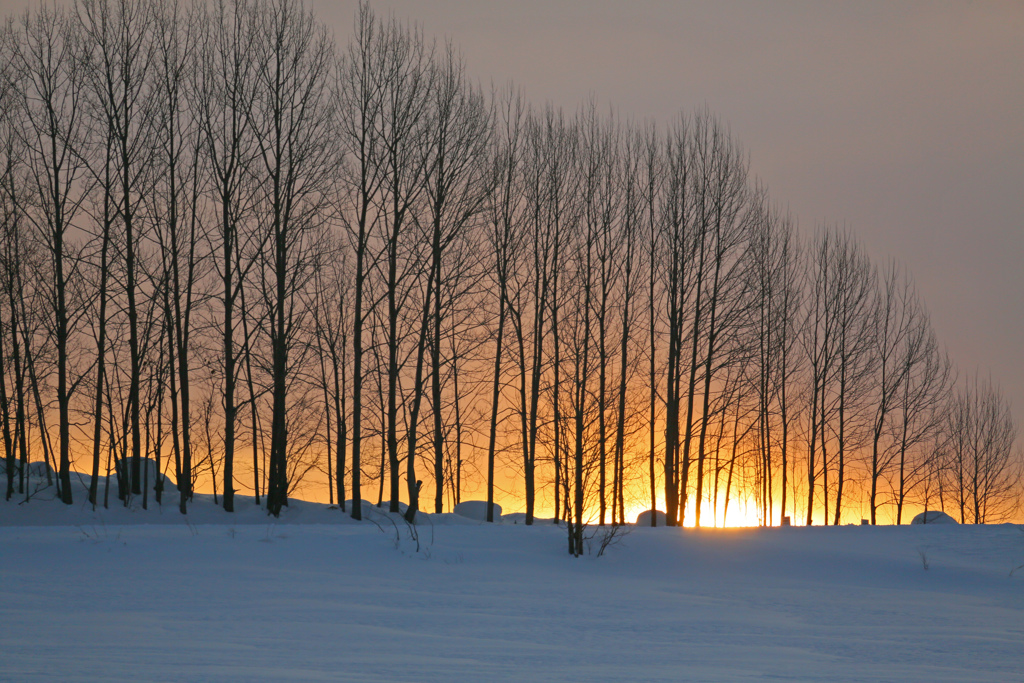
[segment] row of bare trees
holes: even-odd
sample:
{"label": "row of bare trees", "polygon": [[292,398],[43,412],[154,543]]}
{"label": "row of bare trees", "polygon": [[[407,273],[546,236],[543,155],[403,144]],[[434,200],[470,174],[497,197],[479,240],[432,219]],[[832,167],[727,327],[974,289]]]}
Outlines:
{"label": "row of bare trees", "polygon": [[745,153],[722,120],[703,109],[663,126],[624,120],[590,100],[573,113],[530,105],[514,86],[487,93],[469,79],[458,49],[360,5],[349,43],[341,50],[309,10],[288,0],[244,0],[181,5],[144,0],[79,0],[66,9],[40,8],[5,23],[0,51],[0,216],[3,239],[0,255],[0,399],[8,496],[32,493],[30,458],[47,462],[35,477],[71,504],[77,475],[92,505],[109,504],[110,482],[124,505],[174,485],[182,513],[200,484],[230,512],[241,490],[276,516],[301,485],[326,487],[328,500],[361,519],[365,496],[413,520],[420,506],[448,511],[466,495],[496,498],[522,499],[529,525],[541,509],[568,523],[570,553],[581,553],[587,523],[624,524],[629,509],[664,506],[670,524],[727,524],[731,505],[750,504],[764,525],[792,516],[831,524],[885,512],[899,524],[907,507],[943,507],[974,523],[1001,519],[1017,510],[1021,459],[1008,406],[991,381],[957,382],[908,273],[897,263],[873,264],[848,229],[823,225],[808,239],[751,174]]}

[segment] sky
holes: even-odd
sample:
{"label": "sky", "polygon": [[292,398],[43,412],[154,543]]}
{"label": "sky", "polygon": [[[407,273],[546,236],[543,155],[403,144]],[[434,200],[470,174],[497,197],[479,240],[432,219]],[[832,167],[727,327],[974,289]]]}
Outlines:
{"label": "sky", "polygon": [[[964,376],[976,370],[1000,384],[1024,430],[1024,2],[943,1],[883,2],[630,0],[375,0],[374,10],[420,24],[426,36],[451,39],[463,52],[471,75],[486,86],[516,82],[536,105],[549,101],[571,111],[588,95],[628,117],[667,122],[680,112],[706,106],[725,120],[749,154],[752,169],[778,203],[789,207],[807,235],[823,224],[844,225],[856,233],[877,263],[893,258],[908,266],[928,307],[937,334]],[[356,0],[313,0],[312,6],[343,44],[349,38]],[[0,0],[3,15],[24,9],[26,0]]]}
{"label": "sky", "polygon": [[[721,116],[750,155],[752,172],[766,183],[775,201],[790,208],[807,235],[823,224],[844,225],[857,234],[876,263],[896,258],[912,272],[939,337],[963,375],[977,370],[1000,384],[1024,433],[1024,2],[882,2],[754,1],[600,0],[376,0],[374,10],[420,24],[427,37],[448,38],[461,48],[471,75],[486,86],[514,81],[536,105],[548,101],[572,111],[588,95],[630,117],[667,122],[680,112],[706,106]],[[343,43],[348,39],[356,4],[354,0],[316,0],[312,6]]]}

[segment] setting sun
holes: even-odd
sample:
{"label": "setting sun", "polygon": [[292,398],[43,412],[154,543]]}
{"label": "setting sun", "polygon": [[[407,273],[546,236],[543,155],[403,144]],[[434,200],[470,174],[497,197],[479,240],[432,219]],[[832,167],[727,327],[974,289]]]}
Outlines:
{"label": "setting sun", "polygon": [[[717,516],[712,501],[705,501],[701,508],[701,528],[728,528],[761,526],[763,522],[759,507],[751,497],[731,497],[727,513],[720,500]],[[639,515],[649,509],[641,503],[627,508],[626,520],[631,523],[635,523]],[[683,527],[695,527],[694,507],[691,501],[687,506],[684,517]],[[658,505],[659,511],[664,511],[663,498],[659,498]],[[777,523],[778,517],[777,511],[774,517]]]}

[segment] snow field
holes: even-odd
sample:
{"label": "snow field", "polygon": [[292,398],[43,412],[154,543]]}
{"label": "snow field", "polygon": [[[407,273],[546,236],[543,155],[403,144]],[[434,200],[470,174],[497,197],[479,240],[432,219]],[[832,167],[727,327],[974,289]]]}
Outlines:
{"label": "snow field", "polygon": [[22,527],[11,504],[0,503],[0,680],[105,681],[751,681],[1024,681],[1024,570],[1007,575],[1024,561],[1024,532],[1012,525],[985,527],[935,526],[758,529],[715,531],[637,528],[602,557],[568,557],[564,530],[553,526],[487,525],[442,514],[417,527],[419,550],[403,522],[353,523],[337,510],[296,503],[281,523],[270,524],[255,506],[240,512],[237,523],[202,523],[225,515],[197,504],[187,526],[175,511],[107,512],[121,524],[53,505],[53,516],[79,517],[77,525]]}

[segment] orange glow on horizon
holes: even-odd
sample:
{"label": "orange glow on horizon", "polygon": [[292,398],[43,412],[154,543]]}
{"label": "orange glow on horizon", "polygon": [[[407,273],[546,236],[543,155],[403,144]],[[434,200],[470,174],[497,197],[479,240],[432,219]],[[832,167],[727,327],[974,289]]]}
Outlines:
{"label": "orange glow on horizon", "polygon": [[[759,506],[751,499],[747,497],[731,499],[725,519],[722,518],[723,506],[720,501],[718,517],[716,517],[712,501],[705,501],[701,507],[701,528],[733,528],[756,527],[762,524]],[[684,516],[684,527],[694,528],[696,523],[694,506],[692,500],[687,506]],[[638,515],[647,510],[648,506],[636,505],[627,509],[626,519],[629,523],[634,523]],[[659,500],[659,510],[664,511],[663,500]],[[775,518],[777,524],[779,519],[776,513]]]}
{"label": "orange glow on horizon", "polygon": [[[706,488],[701,508],[701,528],[750,528],[764,525],[761,507],[754,494],[734,482],[730,492],[728,510],[724,510],[725,486],[720,486],[717,498],[717,515],[713,492]],[[520,480],[504,472],[495,485],[495,502],[501,506],[504,515],[525,513],[525,503]],[[294,499],[321,504],[333,502],[324,471],[313,468],[290,494]],[[789,495],[784,513],[778,506],[780,496],[775,496],[769,526],[780,526],[783,514],[790,515],[793,527],[806,525],[806,496],[797,490]],[[626,523],[633,524],[640,513],[650,509],[650,489],[648,483],[640,481],[626,487],[625,496]],[[844,504],[840,524],[857,525],[870,517],[870,510],[856,489],[851,489],[850,503]],[[552,486],[548,483],[538,487],[534,518],[549,521],[554,515],[554,498]],[[485,488],[480,481],[464,482],[462,501],[482,500],[486,498]],[[893,525],[897,523],[895,508],[891,503],[878,507],[877,518],[880,525]],[[236,471],[236,497],[253,496],[248,473]],[[900,524],[909,524],[914,517],[926,508],[919,501],[908,501],[903,509]],[[199,472],[195,493],[208,495],[214,492],[209,470]],[[585,524],[599,524],[599,511],[591,491],[584,515]],[[363,479],[363,498],[373,503],[377,501],[379,480]],[[823,509],[816,500],[812,525],[819,526],[834,522],[834,508],[830,509],[827,521]],[[692,495],[683,516],[683,527],[693,528],[697,524]],[[421,496],[420,511],[433,514],[435,502],[431,491]],[[663,483],[659,479],[656,508],[665,512]],[[445,493],[443,512],[452,512],[451,492]],[[73,462],[72,469],[83,477],[89,476],[85,467]],[[400,488],[400,500],[407,501],[407,488],[403,477]],[[1018,511],[1008,522],[1020,523],[1024,511]],[[933,501],[928,510],[942,511],[940,501]],[[604,522],[612,523],[610,500]],[[167,453],[160,464],[172,470]],[[216,490],[219,496],[223,494],[223,483],[218,479]],[[237,462],[247,464],[249,459],[243,451]],[[954,510],[945,509],[950,514],[959,521],[959,514]]]}

